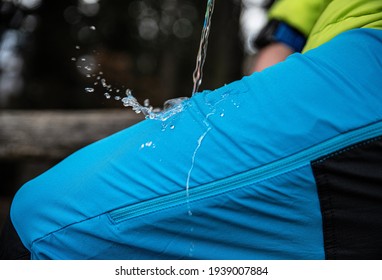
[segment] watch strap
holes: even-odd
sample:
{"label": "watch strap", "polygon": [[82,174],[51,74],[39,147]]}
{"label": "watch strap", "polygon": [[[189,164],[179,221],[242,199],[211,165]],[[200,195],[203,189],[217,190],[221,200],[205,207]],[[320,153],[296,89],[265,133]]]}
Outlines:
{"label": "watch strap", "polygon": [[276,20],[272,20],[268,22],[268,23],[259,34],[259,35],[254,42],[254,46],[259,49],[265,47],[271,43],[278,42],[284,43],[296,52],[301,52],[306,42],[305,36],[300,32],[286,23],[281,21]]}

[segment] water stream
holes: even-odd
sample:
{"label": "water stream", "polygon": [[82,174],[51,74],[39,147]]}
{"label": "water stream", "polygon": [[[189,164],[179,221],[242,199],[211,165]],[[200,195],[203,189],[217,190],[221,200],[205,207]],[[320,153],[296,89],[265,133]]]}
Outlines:
{"label": "water stream", "polygon": [[205,18],[202,31],[199,49],[196,60],[196,66],[193,75],[193,82],[194,82],[192,94],[194,94],[199,91],[198,90],[202,82],[203,74],[203,69],[206,58],[207,53],[208,41],[211,25],[211,21],[214,8],[215,0],[208,0],[207,5],[206,13],[205,14]]}

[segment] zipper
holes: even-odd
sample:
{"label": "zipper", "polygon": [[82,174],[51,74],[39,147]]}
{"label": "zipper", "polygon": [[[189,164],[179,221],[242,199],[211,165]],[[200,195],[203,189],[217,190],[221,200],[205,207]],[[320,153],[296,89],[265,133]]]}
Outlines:
{"label": "zipper", "polygon": [[111,219],[116,223],[158,211],[214,196],[253,184],[299,168],[326,155],[333,153],[351,145],[380,136],[382,136],[382,121],[381,121],[337,136],[289,156],[251,170],[196,187],[188,189],[188,196],[185,190],[159,197],[120,208],[109,212]]}

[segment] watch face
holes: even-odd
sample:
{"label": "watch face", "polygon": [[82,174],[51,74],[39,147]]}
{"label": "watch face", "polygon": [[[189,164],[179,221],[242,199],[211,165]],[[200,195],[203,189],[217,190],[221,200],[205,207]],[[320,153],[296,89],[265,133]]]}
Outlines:
{"label": "watch face", "polygon": [[268,22],[268,23],[262,30],[254,41],[254,46],[259,49],[264,47],[268,45],[273,42],[274,42],[274,37],[275,31],[276,31],[279,24],[279,21],[275,20],[272,20]]}
{"label": "watch face", "polygon": [[276,0],[263,0],[262,6],[267,9],[268,9],[272,6],[275,1]]}

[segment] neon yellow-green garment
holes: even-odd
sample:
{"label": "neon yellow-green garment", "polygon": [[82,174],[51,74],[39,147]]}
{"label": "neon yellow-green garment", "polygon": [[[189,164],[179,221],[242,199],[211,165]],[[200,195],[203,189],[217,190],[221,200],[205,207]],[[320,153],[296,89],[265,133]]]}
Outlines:
{"label": "neon yellow-green garment", "polygon": [[269,14],[270,18],[282,20],[302,32],[308,39],[303,51],[304,52],[319,46],[333,38],[337,35],[346,31],[357,28],[371,28],[382,29],[382,0],[279,0],[273,6]]}

